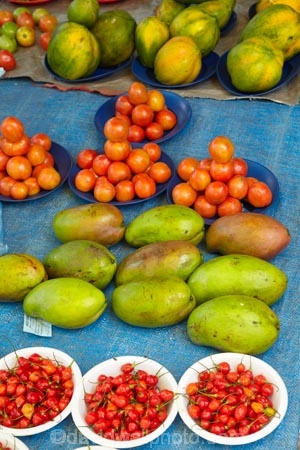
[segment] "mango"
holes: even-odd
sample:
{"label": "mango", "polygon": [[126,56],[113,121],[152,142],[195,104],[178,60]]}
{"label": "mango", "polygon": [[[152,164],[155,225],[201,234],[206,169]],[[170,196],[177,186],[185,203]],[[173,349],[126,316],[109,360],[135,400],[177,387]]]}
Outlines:
{"label": "mango", "polygon": [[13,302],[22,301],[28,292],[37,285],[47,279],[47,274],[43,264],[39,259],[29,254],[7,254],[0,257],[0,302]]}
{"label": "mango", "polygon": [[209,226],[205,237],[207,250],[212,253],[219,253],[224,255],[236,253],[250,255],[267,260],[271,260],[286,248],[290,242],[291,238],[289,231],[279,220],[263,214],[249,212],[228,216],[224,216],[219,218]]}
{"label": "mango", "polygon": [[269,306],[260,300],[250,296],[242,295],[229,295],[217,297],[196,307],[189,316],[187,323],[187,332],[190,339],[194,344],[212,347],[219,350],[249,354],[253,355],[262,353],[268,350],[274,343],[278,337],[280,329],[280,323],[279,319]]}
{"label": "mango", "polygon": [[86,281],[74,278],[56,278],[45,281],[34,288],[28,293],[24,299],[23,306],[24,312],[29,316],[42,319],[58,327],[70,329],[82,328],[96,321],[103,313],[107,305],[106,298],[103,292]]}
{"label": "mango", "polygon": [[117,243],[123,238],[125,231],[125,226],[123,214],[116,206],[104,203],[92,203],[66,209],[59,212],[54,216],[52,225],[54,233],[61,242],[65,242],[82,239],[94,241],[106,246],[111,246]]}
{"label": "mango", "polygon": [[146,245],[136,250],[124,258],[118,266],[115,275],[116,286],[142,277],[161,276],[175,276],[180,278],[186,280],[191,274],[204,260],[203,255],[200,251],[197,246],[189,242],[179,241],[165,241]]}
{"label": "mango", "polygon": [[72,277],[84,280],[90,283],[99,289],[104,289],[109,284],[113,277],[117,268],[117,260],[113,253],[106,247],[96,242],[87,240],[76,240],[67,242],[52,250],[47,254],[44,260],[44,265],[50,279],[55,278],[68,277]]}
{"label": "mango", "polygon": [[140,247],[152,243],[173,240],[181,240],[192,243],[196,245],[204,238],[205,226],[203,218],[193,209],[181,205],[169,204],[152,208],[135,217],[128,225],[125,232],[125,239],[128,244],[134,247]]}
{"label": "mango", "polygon": [[235,254],[230,255],[219,256],[212,259],[203,264],[196,269],[187,280],[188,284],[196,299],[198,305],[219,296],[234,294],[241,294],[251,296],[261,300],[268,305],[272,305],[282,296],[286,289],[288,281],[286,274],[274,265],[269,262],[253,256]]}
{"label": "mango", "polygon": [[194,308],[196,304],[195,299],[185,281],[179,278],[173,277],[151,277],[138,280],[134,280],[116,287],[112,293],[112,308],[117,317],[126,323],[136,326],[148,328],[163,327],[170,326],[180,322],[186,318]]}

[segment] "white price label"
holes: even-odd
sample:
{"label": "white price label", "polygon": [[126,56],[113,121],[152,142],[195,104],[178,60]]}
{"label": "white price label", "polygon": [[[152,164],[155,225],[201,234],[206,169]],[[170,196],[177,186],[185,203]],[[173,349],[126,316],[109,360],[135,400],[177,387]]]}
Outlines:
{"label": "white price label", "polygon": [[27,316],[25,313],[24,316],[23,331],[29,333],[44,337],[52,337],[52,325],[49,323],[40,319]]}

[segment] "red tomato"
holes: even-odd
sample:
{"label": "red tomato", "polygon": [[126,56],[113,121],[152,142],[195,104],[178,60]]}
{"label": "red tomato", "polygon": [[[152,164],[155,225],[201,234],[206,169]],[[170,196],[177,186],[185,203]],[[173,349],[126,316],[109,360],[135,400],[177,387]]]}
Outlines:
{"label": "red tomato", "polygon": [[29,160],[24,156],[12,156],[8,161],[6,165],[6,170],[8,175],[17,180],[24,180],[30,176],[31,176],[32,170],[32,166]]}
{"label": "red tomato", "polygon": [[204,158],[199,161],[198,167],[204,169],[208,170],[209,172],[211,164],[212,160],[211,158]]}
{"label": "red tomato", "polygon": [[98,155],[97,151],[93,149],[87,148],[82,150],[78,153],[76,160],[76,164],[82,169],[90,168],[92,167],[94,158]]}
{"label": "red tomato", "polygon": [[234,170],[232,161],[231,160],[225,163],[218,163],[214,160],[212,160],[210,167],[210,174],[212,178],[212,179],[225,182],[229,181],[233,175],[233,170]]}
{"label": "red tomato", "polygon": [[148,198],[152,196],[156,193],[156,184],[154,181],[149,175],[145,174],[138,174],[133,179],[136,196],[140,198]]}
{"label": "red tomato", "polygon": [[120,161],[125,160],[128,156],[132,148],[130,142],[127,140],[122,141],[118,142],[113,142],[109,140],[106,140],[104,144],[104,152],[107,157],[113,161]]}
{"label": "red tomato", "polygon": [[40,46],[41,46],[43,50],[47,51],[48,49],[49,44],[52,36],[52,32],[51,31],[47,31],[40,34],[39,40]]}
{"label": "red tomato", "polygon": [[7,22],[13,22],[14,20],[13,12],[9,10],[3,9],[1,10],[0,11],[0,26]]}
{"label": "red tomato", "polygon": [[156,122],[152,122],[146,127],[145,134],[148,140],[153,141],[160,139],[163,136],[164,132],[162,125]]}
{"label": "red tomato", "polygon": [[53,15],[49,13],[50,14],[45,14],[40,18],[38,23],[38,27],[41,32],[46,32],[48,31],[53,32],[57,26],[58,22],[57,18]]}
{"label": "red tomato", "polygon": [[9,176],[4,176],[6,177],[1,178],[0,183],[0,191],[1,195],[8,196],[10,195],[10,190],[13,184],[17,182],[18,181]]}
{"label": "red tomato", "polygon": [[247,198],[247,202],[248,200],[250,204],[255,207],[265,207],[271,204],[272,200],[272,192],[268,185],[265,183],[261,181],[257,181],[252,183],[251,183],[248,189]]}
{"label": "red tomato", "polygon": [[149,166],[150,162],[150,158],[146,150],[139,148],[131,150],[126,160],[126,163],[133,174],[145,172]]}
{"label": "red tomato", "polygon": [[59,172],[53,167],[45,167],[38,173],[37,178],[38,183],[42,189],[47,190],[51,190],[55,188],[60,184],[61,178]]}
{"label": "red tomato", "polygon": [[134,183],[130,180],[123,180],[121,181],[115,185],[115,199],[118,201],[123,202],[130,201],[134,199],[135,195]]}
{"label": "red tomato", "polygon": [[243,212],[242,211],[242,204],[240,200],[239,199],[228,196],[221,204],[219,204],[217,208],[217,212],[220,217],[223,216],[232,215]]}
{"label": "red tomato", "polygon": [[34,25],[34,20],[31,14],[25,11],[18,15],[18,16],[16,20],[16,25],[17,23],[18,27],[24,26],[28,26],[33,28],[35,24]]}
{"label": "red tomato", "polygon": [[151,178],[153,178],[156,183],[164,183],[168,181],[171,178],[172,172],[170,168],[166,163],[162,161],[158,161],[153,163],[148,171],[148,175],[149,174]]}
{"label": "red tomato", "polygon": [[143,145],[143,149],[146,150],[149,155],[151,161],[154,162],[158,161],[161,157],[161,148],[159,144],[152,142],[150,142]]}
{"label": "red tomato", "polygon": [[0,67],[2,67],[5,71],[9,71],[15,69],[16,65],[16,60],[14,56],[10,51],[6,50],[0,50]]}
{"label": "red tomato", "polygon": [[24,126],[22,122],[18,119],[16,117],[10,116],[6,116],[2,121],[0,125],[0,132],[2,133],[3,137],[7,139],[10,142],[16,142],[20,140],[23,136],[24,134]]}
{"label": "red tomato", "polygon": [[109,202],[114,199],[115,195],[115,188],[113,184],[108,181],[106,177],[99,177],[96,181],[95,186],[93,192],[93,194],[96,200],[100,202]]}
{"label": "red tomato", "polygon": [[107,174],[107,170],[112,161],[104,154],[98,154],[94,159],[92,163],[92,168],[96,175],[100,176],[104,176]]}
{"label": "red tomato", "polygon": [[31,138],[31,143],[34,143],[42,145],[45,149],[47,151],[49,151],[51,149],[52,143],[50,136],[46,133],[39,132],[41,133],[39,133],[34,134]]}
{"label": "red tomato", "polygon": [[109,166],[107,170],[107,177],[108,181],[115,185],[116,184],[120,181],[123,180],[127,180],[131,179],[131,172],[129,167],[125,162],[121,161],[113,161]]}
{"label": "red tomato", "polygon": [[136,81],[130,84],[127,94],[129,99],[129,101],[134,105],[140,104],[142,103],[146,103],[148,99],[148,91],[146,85],[138,81]]}
{"label": "red tomato", "polygon": [[232,160],[234,168],[234,174],[238,175],[247,176],[248,170],[248,166],[246,161],[242,158],[234,157]]}
{"label": "red tomato", "polygon": [[138,125],[142,127],[145,127],[151,123],[153,119],[154,115],[154,113],[150,106],[146,104],[139,104],[134,107],[132,111],[131,116],[132,123]]}
{"label": "red tomato", "polygon": [[226,184],[220,181],[213,181],[206,187],[205,192],[205,196],[209,203],[215,204],[219,204],[223,202],[226,198],[228,195],[228,188]]}
{"label": "red tomato", "polygon": [[24,180],[24,184],[26,184],[28,188],[28,196],[30,196],[35,195],[39,193],[41,189],[35,177],[31,176]]}
{"label": "red tomato", "polygon": [[186,182],[183,182],[178,184],[173,188],[172,193],[172,198],[174,203],[180,205],[188,206],[189,207],[193,205],[197,197],[197,191],[193,189],[191,185]]}
{"label": "red tomato", "polygon": [[120,95],[117,99],[115,105],[115,110],[118,112],[127,116],[131,115],[132,109],[133,111],[134,106],[130,101],[128,97],[128,95]]}
{"label": "red tomato", "polygon": [[190,184],[195,190],[199,191],[203,191],[211,181],[211,176],[209,171],[208,170],[197,167],[196,167],[194,171],[191,174],[188,180]]}
{"label": "red tomato", "polygon": [[74,181],[74,183],[77,189],[82,192],[88,192],[95,188],[94,187],[96,182],[96,176],[92,170],[88,169],[81,169],[76,175]]}
{"label": "red tomato", "polygon": [[123,118],[113,116],[105,122],[103,132],[106,138],[107,139],[113,142],[116,142],[126,140],[128,136],[129,126],[127,122],[122,119]]}
{"label": "red tomato", "polygon": [[160,91],[155,89],[151,89],[148,93],[148,96],[147,103],[155,113],[165,108],[165,98],[164,94]]}
{"label": "red tomato", "polygon": [[145,132],[144,128],[138,125],[134,124],[133,124],[129,126],[128,138],[127,139],[131,142],[136,142],[138,143],[143,141],[145,137]]}
{"label": "red tomato", "polygon": [[45,160],[48,154],[44,148],[39,144],[31,144],[27,153],[26,154],[26,158],[31,162],[32,166],[36,166],[43,163]]}
{"label": "red tomato", "polygon": [[205,196],[206,195],[199,195],[195,201],[193,207],[203,218],[213,218],[217,213],[217,206],[208,202]]}
{"label": "red tomato", "polygon": [[36,40],[36,35],[35,30],[33,27],[29,26],[20,26],[16,32],[16,40],[19,45],[23,47],[30,47],[34,45]]}
{"label": "red tomato", "polygon": [[25,134],[24,134],[21,139],[15,142],[11,142],[4,138],[1,142],[1,148],[3,152],[9,156],[18,156],[26,154],[29,149],[30,145],[30,138]]}
{"label": "red tomato", "polygon": [[0,150],[0,171],[5,171],[7,162],[8,161],[10,157]]}
{"label": "red tomato", "polygon": [[213,159],[218,163],[225,163],[229,161],[233,157],[234,153],[234,145],[233,143],[228,137],[224,136],[217,136],[209,142],[208,149],[210,155],[212,159]]}
{"label": "red tomato", "polygon": [[10,190],[10,195],[13,199],[18,200],[22,200],[26,198],[27,198],[29,191],[29,187],[23,182],[25,181],[17,181],[17,182],[13,184]]}
{"label": "red tomato", "polygon": [[168,109],[163,109],[155,114],[155,121],[161,125],[164,131],[170,130],[174,128],[177,122],[177,118],[176,114],[172,111]]}
{"label": "red tomato", "polygon": [[234,175],[228,182],[227,184],[229,193],[230,196],[241,200],[242,199],[246,197],[248,189],[248,181],[246,177],[242,175]]}
{"label": "red tomato", "polygon": [[186,157],[180,161],[177,167],[177,172],[179,176],[182,180],[187,181],[194,170],[195,170],[197,166],[198,168],[199,160],[193,157]]}

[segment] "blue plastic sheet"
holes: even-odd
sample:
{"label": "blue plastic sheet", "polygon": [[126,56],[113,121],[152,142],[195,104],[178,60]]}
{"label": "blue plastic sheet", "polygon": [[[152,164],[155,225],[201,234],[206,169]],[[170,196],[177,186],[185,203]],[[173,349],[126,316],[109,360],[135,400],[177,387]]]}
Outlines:
{"label": "blue plastic sheet", "polygon": [[[255,450],[297,450],[300,411],[299,406],[299,269],[299,175],[300,105],[291,107],[260,100],[222,101],[188,98],[192,111],[192,118],[184,130],[173,139],[162,144],[162,149],[177,163],[185,156],[206,157],[208,142],[217,135],[228,135],[235,143],[236,155],[257,161],[267,166],[277,176],[280,187],[280,198],[278,207],[271,213],[289,228],[292,238],[289,247],[272,261],[288,275],[289,283],[286,293],[273,307],[281,321],[281,329],[278,341],[266,352],[259,356],[278,371],[287,385],[289,396],[289,407],[283,422],[270,436],[250,446]],[[120,355],[144,355],[159,361],[169,369],[178,381],[188,367],[199,359],[217,351],[213,349],[192,345],[187,336],[185,322],[175,326],[158,329],[143,329],[124,324],[114,316],[109,305],[102,318],[88,327],[77,330],[66,330],[53,327],[52,338],[44,338],[23,332],[23,315],[22,304],[1,303],[0,308],[2,323],[0,335],[0,357],[14,350],[12,349],[38,345],[58,348],[70,354],[78,363],[83,373],[90,369],[95,363]],[[22,120],[29,135],[42,131],[48,133],[54,141],[65,147],[74,157],[83,148],[101,148],[104,141],[94,127],[94,116],[97,110],[108,99],[99,95],[78,91],[61,92],[54,89],[46,89],[40,85],[32,85],[28,80],[0,80],[0,120],[9,115],[15,115]],[[52,225],[53,216],[60,210],[85,203],[71,192],[66,183],[61,189],[40,200],[17,203],[3,202],[2,209],[1,251],[16,252],[26,252],[43,259],[47,252],[60,244],[53,234]],[[22,438],[31,450],[48,450],[52,448],[70,450],[84,446],[86,442],[70,417],[53,429],[37,436]],[[178,416],[170,429],[159,439],[143,447],[143,450],[155,449],[160,450],[225,449],[230,448],[209,443],[199,438],[188,430]],[[122,210],[127,224],[138,214],[154,206],[166,203],[166,198],[163,194],[157,198],[132,207],[124,206]],[[111,248],[119,261],[131,250],[122,243]],[[110,288],[106,292],[110,304]],[[206,258],[204,247],[200,244]]]}

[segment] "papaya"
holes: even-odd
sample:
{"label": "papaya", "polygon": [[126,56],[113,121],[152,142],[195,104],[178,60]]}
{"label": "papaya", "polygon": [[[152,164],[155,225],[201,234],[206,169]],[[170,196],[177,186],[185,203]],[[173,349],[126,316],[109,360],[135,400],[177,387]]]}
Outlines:
{"label": "papaya", "polygon": [[187,317],[194,308],[196,304],[195,299],[185,281],[176,277],[151,277],[138,280],[134,280],[116,287],[113,291],[111,299],[113,311],[119,319],[131,325],[148,328],[164,327],[173,325],[182,321]]}
{"label": "papaya", "polygon": [[80,279],[72,278],[56,278],[45,281],[34,288],[25,297],[23,303],[24,312],[31,317],[40,318],[60,328],[73,329],[84,327],[96,321],[102,314],[105,310],[107,305],[106,298],[103,292],[88,282]]}
{"label": "papaya", "polygon": [[99,15],[94,25],[89,29],[97,39],[101,53],[101,58],[100,67],[108,67],[118,65],[122,63],[131,57],[135,49],[135,36],[136,22],[132,15],[128,12],[120,9],[121,10],[112,10],[106,11]]}
{"label": "papaya", "polygon": [[182,11],[185,7],[183,4],[175,0],[161,0],[161,1],[156,8],[155,11],[156,16],[163,22],[168,26],[169,26],[172,21],[178,13]]}
{"label": "papaya", "polygon": [[199,9],[200,9],[204,12],[211,15],[216,18],[217,22],[218,25],[221,30],[226,26],[230,18],[232,13],[232,9],[229,4],[225,3],[221,0],[211,0],[204,2],[199,5]]}
{"label": "papaya", "polygon": [[225,295],[213,299],[196,307],[191,313],[187,322],[187,335],[194,344],[212,347],[220,350],[253,355],[262,353],[268,350],[276,341],[279,335],[280,329],[280,320],[274,311],[267,305],[259,299],[245,295]]}
{"label": "papaya", "polygon": [[130,222],[126,228],[125,235],[125,239],[128,244],[134,247],[141,247],[144,245],[156,242],[175,240],[181,240],[192,243],[196,245],[203,239],[205,231],[205,224],[203,218],[194,210],[186,206],[171,204],[163,205],[149,209],[138,215]]}
{"label": "papaya", "polygon": [[255,4],[256,12],[259,12],[266,8],[267,8],[275,4],[284,4],[288,5],[293,8],[293,9],[299,13],[300,13],[300,0],[260,0]]}
{"label": "papaya", "polygon": [[291,238],[289,231],[280,221],[272,217],[262,214],[250,212],[246,212],[229,216],[224,216],[217,219],[212,223],[206,232],[205,238],[207,250],[211,253],[219,253],[224,255],[233,253],[251,255],[266,260],[271,260],[281,252],[289,245]]}
{"label": "papaya", "polygon": [[80,239],[94,241],[106,246],[110,246],[119,242],[124,236],[126,227],[124,222],[124,218],[122,213],[116,206],[105,203],[92,203],[69,208],[60,211],[53,217],[52,226],[55,236],[62,242],[66,242]]}
{"label": "papaya", "polygon": [[144,18],[137,24],[135,32],[135,45],[138,56],[142,65],[148,68],[154,68],[154,60],[157,52],[162,46],[169,38],[169,29],[167,25],[156,16],[149,16]]}
{"label": "papaya", "polygon": [[81,279],[90,283],[99,289],[104,289],[109,284],[113,277],[117,268],[117,261],[115,255],[103,245],[93,241],[83,240],[76,240],[67,242],[51,250],[45,257],[43,263],[48,275],[50,279],[54,278],[71,277]]}
{"label": "papaya", "polygon": [[67,9],[67,15],[68,21],[78,23],[87,27],[88,28],[92,27],[95,23],[98,17],[100,10],[100,5],[97,0],[72,0]]}
{"label": "papaya", "polygon": [[47,279],[47,272],[41,260],[30,254],[6,254],[1,256],[0,257],[0,302],[15,302],[22,301],[27,294],[33,288]]}
{"label": "papaya", "polygon": [[91,75],[96,70],[100,63],[101,54],[99,45],[94,35],[84,26],[80,24],[71,22],[65,22],[57,26],[51,39],[47,51],[47,62],[55,74],[65,79],[74,80]]}
{"label": "papaya", "polygon": [[231,255],[218,256],[200,265],[190,276],[187,282],[196,299],[198,305],[219,296],[234,294],[241,294],[251,296],[259,299],[269,305],[274,304],[284,293],[287,287],[288,280],[286,274],[280,269],[269,262],[253,256],[238,254],[229,254]]}
{"label": "papaya", "polygon": [[203,255],[196,245],[183,241],[165,241],[146,245],[136,250],[132,253],[126,256],[118,265],[115,275],[115,279],[116,285],[123,284],[132,280],[137,280],[143,277],[164,276],[175,276],[185,280],[204,260]]}

